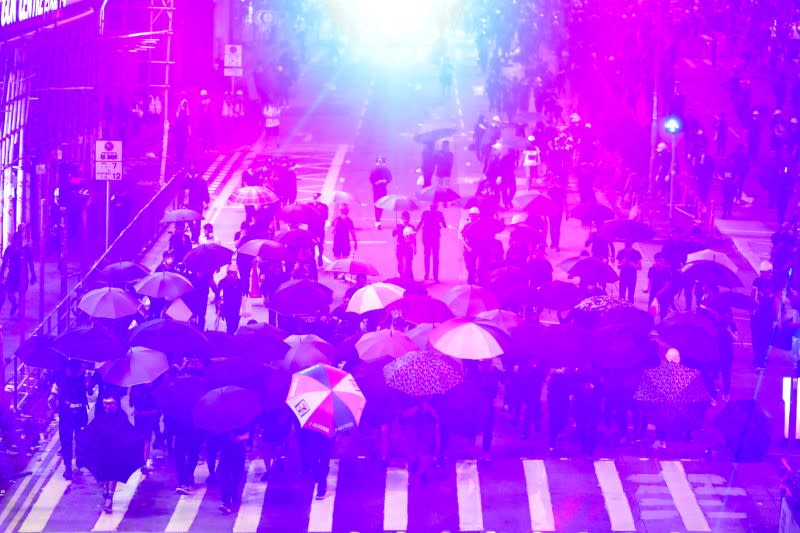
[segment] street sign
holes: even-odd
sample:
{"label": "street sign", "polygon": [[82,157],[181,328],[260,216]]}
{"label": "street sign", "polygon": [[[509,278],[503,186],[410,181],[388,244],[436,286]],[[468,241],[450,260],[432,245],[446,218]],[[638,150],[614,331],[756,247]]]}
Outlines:
{"label": "street sign", "polygon": [[122,180],[122,164],[123,160],[122,141],[96,140],[95,165],[95,176],[97,180],[104,181],[118,181]]}
{"label": "street sign", "polygon": [[241,77],[243,74],[242,51],[242,45],[237,45],[229,44],[225,46],[224,61],[224,75],[230,77]]}
{"label": "street sign", "polygon": [[253,19],[255,24],[261,27],[266,28],[270,27],[274,20],[274,16],[272,11],[260,10],[255,12]]}

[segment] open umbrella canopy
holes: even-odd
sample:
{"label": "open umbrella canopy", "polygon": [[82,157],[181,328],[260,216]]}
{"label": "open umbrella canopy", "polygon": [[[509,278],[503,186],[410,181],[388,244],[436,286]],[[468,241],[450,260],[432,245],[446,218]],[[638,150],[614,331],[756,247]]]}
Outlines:
{"label": "open umbrella canopy", "polygon": [[151,272],[141,264],[129,261],[122,261],[111,263],[100,270],[98,278],[102,283],[113,285],[125,284],[140,279]]}
{"label": "open umbrella canopy", "polygon": [[721,286],[731,288],[743,287],[743,283],[737,274],[720,262],[703,260],[705,261],[695,261],[687,264],[683,269],[683,273],[688,279],[712,286]]}
{"label": "open umbrella canopy", "polygon": [[579,261],[569,270],[569,278],[579,277],[585,283],[597,283],[604,284],[617,282],[619,278],[617,274],[609,264],[592,257],[588,257]]}
{"label": "open umbrella canopy", "polygon": [[581,290],[573,283],[558,280],[554,280],[543,285],[540,291],[540,303],[543,308],[559,311],[565,311],[571,309],[581,301]]}
{"label": "open umbrella canopy", "polygon": [[395,195],[388,195],[381,198],[375,202],[375,206],[381,209],[392,211],[411,211],[419,209],[418,205],[414,200],[407,196],[401,195]]}
{"label": "open umbrella canopy", "polygon": [[348,303],[346,311],[361,314],[371,311],[383,309],[404,296],[404,289],[396,285],[381,282],[377,282],[365,286],[355,292]]}
{"label": "open umbrella canopy", "polygon": [[291,280],[281,284],[269,300],[268,307],[275,312],[286,315],[313,315],[322,310],[327,310],[332,301],[332,289],[320,283],[307,279],[298,280]]}
{"label": "open umbrella canopy", "polygon": [[463,368],[459,362],[452,358],[436,352],[428,351],[415,351],[410,352],[384,367],[383,372],[388,386],[403,393],[417,397],[423,397],[444,394],[464,380]]}
{"label": "open umbrella canopy", "polygon": [[193,375],[168,376],[157,384],[153,392],[153,396],[161,411],[166,416],[172,416],[185,421],[190,420],[192,408],[204,394],[211,389],[210,383],[202,377]]}
{"label": "open umbrella canopy", "polygon": [[256,391],[260,390],[265,380],[272,371],[272,366],[256,360],[236,356],[231,357],[208,359],[203,375],[204,380],[209,384],[210,388],[216,388],[226,386],[235,386],[250,389]]}
{"label": "open umbrella canopy", "polygon": [[428,344],[429,336],[436,324],[430,323],[421,323],[421,324],[407,331],[406,330],[406,335],[416,344],[419,349],[425,348]]}
{"label": "open umbrella canopy", "polygon": [[258,256],[263,259],[274,260],[284,260],[287,256],[287,249],[285,245],[277,241],[265,239],[253,239],[245,242],[237,249],[238,253],[243,255]]}
{"label": "open umbrella canopy", "polygon": [[167,223],[190,222],[202,220],[202,216],[199,212],[189,209],[182,209],[169,210],[162,218],[160,223],[164,224]]}
{"label": "open umbrella canopy", "polygon": [[233,386],[225,386],[208,391],[196,404],[192,410],[192,417],[195,427],[214,433],[220,434],[247,427],[263,410],[259,396],[255,391]]}
{"label": "open umbrella canopy", "polygon": [[125,290],[113,287],[105,287],[90,291],[83,295],[78,305],[79,309],[91,317],[98,318],[118,319],[135,315],[138,311],[141,304]]}
{"label": "open umbrella canopy", "polygon": [[51,348],[53,337],[48,335],[36,335],[25,340],[17,349],[15,354],[22,362],[31,367],[42,368],[50,370],[56,370],[62,368],[66,360],[64,356]]}
{"label": "open umbrella canopy", "polygon": [[577,218],[586,224],[593,223],[601,223],[615,218],[615,212],[609,207],[596,202],[587,202],[577,205],[570,214],[570,218]]}
{"label": "open umbrella canopy", "polygon": [[402,407],[408,397],[402,393],[387,386],[383,371],[386,365],[395,360],[390,357],[384,357],[370,362],[360,361],[352,368],[351,373],[356,380],[367,401],[360,424],[361,426],[378,427],[383,424],[391,422],[394,416]]}
{"label": "open umbrella canopy", "polygon": [[661,338],[669,345],[677,349],[681,356],[681,362],[689,366],[701,366],[719,361],[720,355],[718,334],[718,329],[711,319],[694,313],[684,313],[674,315],[663,321],[656,328]]}
{"label": "open umbrella canopy", "polygon": [[496,296],[493,291],[476,285],[456,285],[441,298],[450,308],[456,316],[474,316],[481,312],[499,308],[499,303]]}
{"label": "open umbrella canopy", "polygon": [[432,186],[425,187],[416,192],[416,196],[419,200],[434,203],[441,203],[452,202],[457,200],[461,197],[457,192],[450,188],[437,185],[430,185]]}
{"label": "open umbrella canopy", "polygon": [[344,204],[353,205],[359,202],[351,193],[344,191],[338,190],[330,193],[323,194],[322,201],[327,204]]}
{"label": "open umbrella canopy", "polygon": [[78,463],[87,467],[97,481],[115,481],[126,483],[132,474],[144,466],[144,457],[142,453],[142,441],[141,437],[128,420],[126,415],[120,411],[116,414],[105,416],[96,416],[88,426],[77,434],[77,455]]}
{"label": "open umbrella canopy", "polygon": [[277,337],[270,331],[264,328],[247,328],[243,327],[238,329],[232,340],[230,354],[237,357],[244,357],[260,361],[280,361],[285,357],[290,347],[285,341]]}
{"label": "open umbrella canopy", "polygon": [[184,256],[184,264],[193,272],[199,272],[210,273],[230,263],[233,256],[233,251],[217,243],[206,243],[194,247]]}
{"label": "open umbrella canopy", "polygon": [[291,228],[278,233],[275,237],[276,241],[284,245],[289,249],[296,250],[313,247],[315,243],[315,237],[310,231],[299,228]]}
{"label": "open umbrella canopy", "polygon": [[655,231],[648,225],[642,222],[633,220],[612,220],[602,225],[599,232],[602,237],[610,241],[635,242],[651,241],[655,236]]}
{"label": "open umbrella canopy", "polygon": [[441,323],[453,317],[453,313],[447,305],[442,301],[426,295],[416,295],[413,294],[404,296],[400,299],[395,301],[386,307],[387,312],[398,313],[407,321],[414,324],[437,323]]}
{"label": "open umbrella canopy", "polygon": [[103,363],[99,369],[104,382],[126,388],[145,383],[151,383],[169,369],[169,363],[167,357],[164,353],[149,348],[138,346],[131,347],[124,357]]}
{"label": "open umbrella canopy", "polygon": [[558,214],[561,208],[553,199],[546,195],[542,194],[539,194],[534,196],[524,205],[523,210],[533,216],[552,216]]}
{"label": "open umbrella canopy", "polygon": [[355,347],[361,360],[366,361],[373,361],[386,356],[396,359],[417,348],[416,344],[407,336],[401,332],[387,329],[366,333],[356,342]]}
{"label": "open umbrella canopy", "polygon": [[164,311],[164,317],[183,322],[189,322],[194,315],[194,313],[185,302],[183,298],[178,298],[173,300]]}
{"label": "open umbrella canopy", "polygon": [[377,269],[372,265],[368,263],[356,260],[352,258],[346,258],[333,261],[324,268],[325,272],[342,273],[354,275],[362,274],[368,276],[378,276],[380,275]]}
{"label": "open umbrella canopy", "polygon": [[738,272],[738,267],[733,262],[727,254],[709,249],[704,249],[697,252],[689,253],[686,260],[687,265],[691,263],[702,261],[709,261],[714,262],[726,267],[733,272]]}
{"label": "open umbrella canopy", "polygon": [[739,292],[731,290],[721,291],[705,300],[702,305],[706,306],[717,311],[722,311],[732,309],[740,309],[748,311],[752,311],[755,305],[754,299],[752,295],[743,292]]}
{"label": "open umbrella canopy", "polygon": [[121,341],[113,334],[104,328],[97,326],[81,327],[70,330],[56,337],[49,347],[68,358],[90,362],[101,362],[122,357],[125,352],[125,348]]}
{"label": "open umbrella canopy", "polygon": [[698,403],[704,404],[710,401],[710,396],[703,382],[702,375],[696,370],[679,363],[665,362],[656,367],[648,369],[643,372],[641,380],[634,394],[634,400],[642,402],[675,405]]}
{"label": "open umbrella canopy", "polygon": [[319,220],[320,214],[318,210],[311,205],[306,203],[295,203],[283,206],[282,206],[278,213],[278,218],[291,224],[309,224]]}
{"label": "open umbrella canopy", "polygon": [[538,349],[535,353],[535,359],[545,366],[552,368],[566,368],[571,369],[586,368],[592,364],[592,348],[590,334],[587,330],[573,324],[554,324],[548,326],[540,338]]}
{"label": "open umbrella canopy", "polygon": [[[617,297],[603,295],[590,297],[582,300],[573,308],[569,315],[569,320],[586,329],[591,329],[603,325],[607,326],[619,322],[624,322],[629,318],[638,322],[641,316],[637,309],[628,301]],[[648,318],[649,322],[652,325],[652,318]]]}
{"label": "open umbrella canopy", "polygon": [[631,370],[654,366],[658,364],[658,349],[657,344],[649,339],[647,335],[635,331],[631,329],[621,329],[617,327],[603,327],[590,332],[593,349],[593,356],[595,367],[611,370]]}
{"label": "open umbrella canopy", "polygon": [[279,201],[278,196],[268,188],[263,186],[243,186],[232,194],[229,199],[230,203],[249,206],[265,206]]}
{"label": "open umbrella canopy", "polygon": [[[225,331],[207,330],[204,334],[209,344],[209,351],[208,355],[211,357],[222,357],[236,353],[232,348],[234,336],[229,334]],[[239,328],[238,333],[245,328]]]}
{"label": "open umbrella canopy", "polygon": [[284,359],[284,367],[294,372],[307,368],[319,363],[328,364],[332,363],[335,355],[335,350],[332,345],[315,335],[291,335],[284,340],[290,347]]}
{"label": "open umbrella canopy", "polygon": [[523,323],[522,318],[514,312],[500,309],[495,309],[482,312],[475,315],[476,323],[483,325],[487,324],[497,328],[506,334],[510,334],[511,330]]}
{"label": "open umbrella canopy", "polygon": [[191,358],[202,358],[209,355],[209,343],[205,336],[195,327],[187,323],[175,320],[162,318],[148,321],[141,324],[131,331],[128,342],[129,346],[143,346],[166,353],[174,362],[184,357]]}
{"label": "open umbrella canopy", "polygon": [[337,433],[355,427],[359,423],[366,404],[366,399],[352,375],[329,365],[318,364],[293,375],[291,385],[285,403],[290,407],[300,423],[301,427],[316,431],[326,436],[332,437]]}
{"label": "open umbrella canopy", "polygon": [[480,360],[492,358],[501,355],[504,351],[504,347],[500,343],[491,330],[467,318],[458,317],[447,321],[433,329],[429,336],[429,342],[433,348],[442,353],[458,359]]}
{"label": "open umbrella canopy", "polygon": [[139,280],[134,286],[134,288],[138,294],[154,298],[162,298],[168,301],[172,301],[192,291],[193,287],[190,281],[185,277],[180,274],[173,272],[154,272]]}

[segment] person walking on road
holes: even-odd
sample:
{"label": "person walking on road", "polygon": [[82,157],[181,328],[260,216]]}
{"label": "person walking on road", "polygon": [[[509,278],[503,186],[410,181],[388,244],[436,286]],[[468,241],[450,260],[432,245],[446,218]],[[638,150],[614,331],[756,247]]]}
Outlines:
{"label": "person walking on road", "polygon": [[440,150],[436,152],[436,161],[435,159],[436,169],[435,174],[438,180],[438,186],[443,187],[450,188],[454,161],[454,155],[450,148],[450,142],[447,140],[443,140]]}
{"label": "person walking on road", "polygon": [[184,97],[180,101],[176,112],[175,119],[171,127],[173,134],[173,138],[175,145],[175,157],[178,164],[183,165],[186,160],[186,155],[189,139],[191,135],[191,129],[188,100]]}
{"label": "person walking on road", "polygon": [[617,260],[619,267],[619,298],[626,299],[633,304],[634,298],[637,279],[637,273],[642,267],[642,256],[640,252],[634,248],[632,241],[626,241],[624,247],[617,253]]}
{"label": "person walking on road", "polygon": [[779,298],[775,290],[775,283],[773,277],[773,265],[768,261],[763,261],[759,267],[760,273],[753,283],[754,310],[752,314],[750,323],[752,336],[753,362],[755,367],[761,371],[765,368],[769,351],[769,347],[776,327],[779,311]]}
{"label": "person walking on road", "polygon": [[353,220],[349,216],[349,206],[343,203],[340,207],[340,213],[333,221],[332,225],[333,243],[333,254],[335,259],[346,259],[350,257],[351,253],[351,241],[353,251],[357,251],[358,247]]}
{"label": "person walking on road", "polygon": [[406,228],[410,228],[413,233],[414,227],[410,221],[410,213],[404,210],[401,214],[401,220],[395,227],[392,232],[392,236],[396,239],[396,255],[398,266],[398,273],[401,278],[406,277],[406,266],[410,267],[410,261],[407,262],[407,257],[408,245],[405,230]]}
{"label": "person walking on road", "polygon": [[280,141],[279,137],[280,133],[280,119],[282,108],[271,101],[268,101],[265,105],[263,109],[264,122],[266,138],[266,144],[265,148],[269,148],[274,145],[276,149],[280,147]]}
{"label": "person walking on road", "polygon": [[63,478],[72,481],[73,471],[74,444],[77,436],[88,423],[88,402],[87,398],[88,390],[85,376],[81,370],[81,363],[76,360],[70,360],[65,367],[56,377],[49,396],[48,401],[51,407],[55,407],[58,413],[58,427],[62,458],[64,466]]}
{"label": "person walking on road", "polygon": [[428,210],[423,212],[419,223],[417,227],[417,232],[420,232],[423,246],[424,278],[427,282],[432,272],[434,283],[439,283],[439,259],[441,235],[441,230],[448,227],[441,211],[439,211],[437,202],[433,202]]}
{"label": "person walking on road", "polygon": [[422,177],[422,187],[428,187],[432,185],[432,179],[436,169],[436,157],[437,155],[434,143],[429,141],[424,143],[420,170]]}
{"label": "person walking on road", "polygon": [[222,514],[226,515],[231,513],[233,508],[238,504],[241,496],[241,487],[245,474],[246,452],[246,443],[250,438],[249,432],[243,429],[231,432],[223,437],[219,455],[219,460],[217,471],[220,487],[220,491],[222,502],[219,508]]}
{"label": "person walking on road", "polygon": [[7,296],[11,304],[10,316],[15,316],[20,302],[24,299],[29,284],[36,284],[36,278],[31,249],[28,244],[24,242],[22,233],[19,231],[13,235],[11,242],[3,254],[0,270],[0,279],[5,278],[5,288]]}
{"label": "person walking on road", "polygon": [[325,239],[325,228],[329,215],[329,209],[328,205],[321,201],[321,193],[314,193],[312,202],[309,204],[316,215],[308,224],[309,230],[312,233],[318,253],[317,258],[317,267],[323,267],[323,258]]}
{"label": "person walking on road", "polygon": [[[376,164],[371,173],[369,178],[372,186],[373,197],[373,201],[377,202],[388,194],[388,185],[392,180],[392,174],[386,165],[386,161],[383,156],[379,156],[376,160]],[[375,219],[375,229],[382,229],[381,218],[384,210],[376,206],[374,209]]]}
{"label": "person walking on road", "polygon": [[328,496],[327,489],[327,479],[330,467],[330,461],[332,453],[334,440],[318,432],[307,429],[300,429],[298,432],[298,438],[299,442],[303,475],[311,478],[316,485],[316,492],[315,499],[322,500]]}
{"label": "person walking on road", "polygon": [[[207,182],[195,171],[191,171],[188,176],[184,186],[185,199],[184,200],[184,207],[192,210],[202,215],[208,206],[210,201],[210,196]],[[191,221],[190,227],[192,242],[196,244],[199,242],[201,224],[201,220]]]}
{"label": "person walking on road", "polygon": [[226,331],[232,335],[237,331],[241,317],[241,309],[245,291],[242,280],[239,277],[238,272],[234,264],[228,266],[226,277],[219,282],[217,290],[217,298],[221,301],[220,308],[220,312],[226,323]]}
{"label": "person walking on road", "polygon": [[488,261],[489,242],[491,238],[488,234],[487,229],[481,218],[481,211],[476,207],[471,207],[468,212],[468,219],[461,232],[461,236],[463,243],[463,248],[464,260],[468,275],[467,284],[475,284],[479,282],[481,275],[486,269],[486,264]]}

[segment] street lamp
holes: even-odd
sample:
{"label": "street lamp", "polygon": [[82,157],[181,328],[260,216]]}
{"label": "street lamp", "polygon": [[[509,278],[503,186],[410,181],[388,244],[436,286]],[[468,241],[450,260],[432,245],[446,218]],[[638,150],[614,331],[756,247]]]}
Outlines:
{"label": "street lamp", "polygon": [[676,154],[677,136],[681,131],[682,125],[680,118],[676,116],[668,116],[664,123],[664,130],[671,135],[672,142],[671,151],[670,173],[669,196],[669,217],[672,221],[674,206],[674,184],[677,172],[676,164],[677,160]]}

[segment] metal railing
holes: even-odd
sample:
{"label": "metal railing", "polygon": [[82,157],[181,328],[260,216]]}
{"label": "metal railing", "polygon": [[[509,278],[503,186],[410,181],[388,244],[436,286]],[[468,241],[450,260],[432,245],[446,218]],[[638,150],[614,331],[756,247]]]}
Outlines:
{"label": "metal railing", "polygon": [[[78,324],[77,305],[82,295],[91,288],[99,271],[107,265],[118,261],[139,259],[150,249],[164,231],[160,221],[167,208],[175,202],[184,180],[184,174],[182,170],[175,174],[140,210],[81,278],[68,294],[47,314],[39,325],[31,332],[30,336],[43,335],[57,335]],[[5,384],[5,390],[13,394],[13,404],[18,413],[23,410],[27,400],[39,390],[42,382],[47,380],[49,373],[45,370],[29,367],[20,361],[15,355],[13,359],[13,372]]]}

